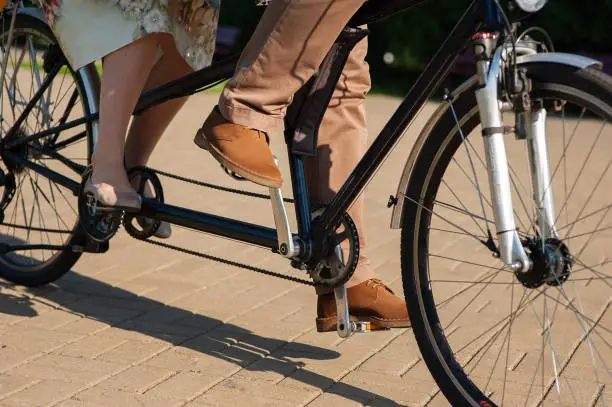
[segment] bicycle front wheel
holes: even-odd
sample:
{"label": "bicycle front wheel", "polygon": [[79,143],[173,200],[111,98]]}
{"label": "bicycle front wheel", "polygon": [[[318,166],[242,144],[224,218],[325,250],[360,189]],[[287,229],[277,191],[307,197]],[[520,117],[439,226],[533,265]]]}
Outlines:
{"label": "bicycle front wheel", "polygon": [[[434,400],[445,397],[455,406],[592,406],[612,403],[612,289],[612,192],[612,125],[612,78],[596,70],[538,63],[526,66],[528,75],[533,82],[532,100],[540,102],[547,108],[546,133],[555,207],[555,225],[559,239],[544,238],[540,227],[538,207],[534,202],[526,141],[509,134],[506,138],[514,211],[520,237],[530,253],[562,251],[568,273],[552,280],[538,266],[527,276],[515,273],[495,257],[495,226],[480,121],[473,87],[452,100],[456,118],[449,104],[418,145],[408,185],[403,193],[402,268],[405,295],[418,345],[428,368],[442,393],[434,391]],[[504,125],[514,127],[514,114],[504,116]]]}

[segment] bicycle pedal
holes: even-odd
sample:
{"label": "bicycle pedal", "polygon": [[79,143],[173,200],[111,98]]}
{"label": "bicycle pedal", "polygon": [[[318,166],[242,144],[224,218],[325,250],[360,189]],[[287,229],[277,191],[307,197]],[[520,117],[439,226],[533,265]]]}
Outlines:
{"label": "bicycle pedal", "polygon": [[122,212],[120,209],[103,205],[101,205],[99,200],[93,194],[87,193],[85,194],[86,204],[89,215],[93,217],[105,214],[118,213]]}
{"label": "bicycle pedal", "polygon": [[368,321],[351,321],[351,331],[354,333],[364,333],[372,331],[372,324]]}
{"label": "bicycle pedal", "polygon": [[350,324],[352,333],[363,333],[377,331],[385,331],[390,329],[388,328],[382,327],[376,324],[369,321],[362,321],[355,318],[351,316],[351,320]]}
{"label": "bicycle pedal", "polygon": [[[112,208],[99,206],[95,197],[89,194],[84,194],[79,197],[79,222],[86,235],[95,242],[102,243],[108,241],[117,231],[121,223],[123,216],[123,211]],[[99,248],[90,248],[95,252],[102,252],[106,250],[103,246]],[[89,251],[84,246],[82,251]]]}
{"label": "bicycle pedal", "polygon": [[87,210],[89,215],[93,217],[95,217],[97,213],[97,207],[98,209],[97,201],[96,197],[93,195],[88,193],[85,197]]}

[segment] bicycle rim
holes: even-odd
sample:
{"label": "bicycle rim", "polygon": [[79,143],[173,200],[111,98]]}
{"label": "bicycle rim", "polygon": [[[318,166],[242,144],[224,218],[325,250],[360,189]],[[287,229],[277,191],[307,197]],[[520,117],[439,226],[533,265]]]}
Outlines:
{"label": "bicycle rim", "polygon": [[[598,73],[582,72],[587,80],[570,73],[558,83],[537,83],[532,96],[548,103],[566,101],[559,110],[548,112],[547,137],[555,197],[556,225],[560,240],[570,253],[571,271],[563,280],[546,278],[526,284],[496,258],[487,243],[490,231],[494,236],[495,230],[479,118],[473,95],[460,98],[455,106],[463,132],[458,132],[456,122],[446,115],[446,123],[437,125],[421,150],[407,194],[402,243],[404,286],[417,340],[432,373],[448,399],[455,405],[498,405],[511,406],[560,405],[606,405],[612,401],[607,388],[612,382],[612,289],[612,262],[609,249],[612,245],[612,195],[608,189],[612,179],[612,115],[611,80]],[[535,246],[548,244],[561,250],[561,243],[545,242],[539,231],[539,214],[531,194],[531,182],[525,142],[508,135],[506,140],[516,221],[522,240]],[[507,117],[504,124],[513,125],[513,117]],[[434,391],[434,399],[443,395]]]}

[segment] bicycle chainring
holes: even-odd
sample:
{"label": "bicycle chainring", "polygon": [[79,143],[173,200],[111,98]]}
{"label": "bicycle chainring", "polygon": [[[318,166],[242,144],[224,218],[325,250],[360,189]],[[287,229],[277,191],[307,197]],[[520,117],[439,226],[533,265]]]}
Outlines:
{"label": "bicycle chainring", "polygon": [[[161,203],[164,202],[163,188],[159,177],[151,170],[144,167],[137,167],[129,171],[128,176],[130,180],[138,179],[138,185],[136,189],[140,196],[149,199],[153,199]],[[146,239],[152,237],[157,231],[161,224],[161,221],[149,218],[139,215],[130,214],[126,213],[123,218],[123,224],[127,233],[133,237],[139,239]]]}
{"label": "bicycle chainring", "polygon": [[[359,237],[356,225],[348,213],[345,213],[334,234],[330,236],[329,253],[312,269],[307,270],[315,285],[333,288],[341,285],[345,283],[351,278],[357,267],[360,253],[359,244]],[[341,244],[348,242],[348,259],[343,259],[345,250],[341,250]],[[320,212],[315,212],[313,219],[317,217]]]}

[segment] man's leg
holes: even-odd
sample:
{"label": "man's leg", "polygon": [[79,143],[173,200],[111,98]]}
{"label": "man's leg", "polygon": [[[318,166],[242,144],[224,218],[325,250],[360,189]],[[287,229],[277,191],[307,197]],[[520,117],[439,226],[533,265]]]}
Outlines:
{"label": "man's leg", "polygon": [[[235,74],[222,93],[217,110],[211,114],[194,140],[198,146],[207,150],[227,168],[252,181],[268,187],[280,187],[282,179],[266,141],[267,133],[273,133],[282,129],[284,115],[293,95],[308,81],[320,64],[338,36],[349,20],[365,0],[274,0],[264,14],[245,50]],[[244,126],[240,131],[236,125]]]}
{"label": "man's leg", "polygon": [[[341,31],[364,0],[274,0],[264,16],[243,54],[235,75],[221,95],[219,109],[212,112],[196,136],[195,143],[206,149],[225,166],[250,180],[266,186],[280,187],[281,179],[266,140],[267,134],[281,130],[286,109],[293,95],[312,75]],[[311,184],[321,188],[313,191],[313,198],[323,204],[332,197],[363,153],[367,135],[363,102],[369,86],[369,73],[365,62],[366,42],[358,45],[350,57],[322,127],[319,142],[321,158],[311,163],[310,169],[317,172]],[[410,326],[405,304],[378,280],[373,279],[365,255],[348,291],[349,313],[384,327],[397,327]],[[333,294],[319,293],[317,327],[319,331],[334,330],[336,309]],[[351,210],[363,238],[363,198],[359,198]]]}
{"label": "man's leg", "polygon": [[[350,54],[320,127],[318,140],[317,155],[307,161],[307,174],[311,201],[314,206],[328,204],[350,174],[365,152],[367,145],[367,130],[365,110],[365,97],[370,88],[369,67],[365,60],[367,52],[367,40],[363,39]],[[366,235],[364,225],[364,197],[362,193],[348,210],[355,223],[360,239],[360,255],[357,268],[351,279],[347,283],[347,291],[350,314],[383,327],[403,327],[410,325],[404,300],[394,295],[382,282],[377,279],[368,259],[366,249]],[[316,325],[319,331],[331,331],[336,329],[336,303],[331,290],[317,289],[318,296]],[[345,247],[345,257],[349,255]]]}
{"label": "man's leg", "polygon": [[[365,110],[365,97],[370,88],[370,80],[369,67],[365,59],[367,52],[367,40],[363,39],[351,52],[319,129],[318,142],[316,156],[305,161],[311,202],[314,207],[329,203],[346,180],[365,152],[367,145],[367,128]],[[358,267],[351,280],[347,284],[348,288],[375,277],[366,254],[366,237],[364,227],[364,195],[360,194],[348,212],[356,224],[360,239],[360,255]],[[324,293],[319,289],[317,293]]]}

